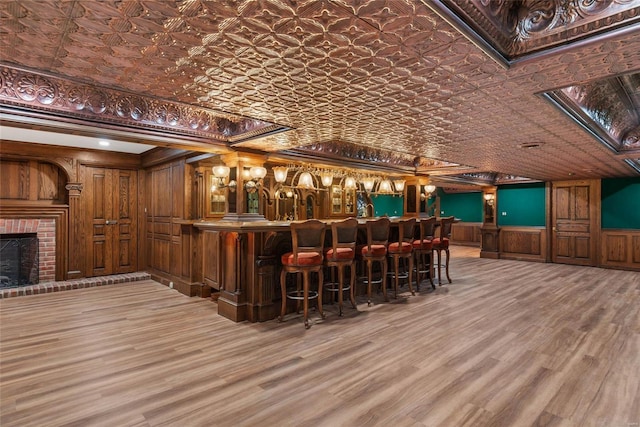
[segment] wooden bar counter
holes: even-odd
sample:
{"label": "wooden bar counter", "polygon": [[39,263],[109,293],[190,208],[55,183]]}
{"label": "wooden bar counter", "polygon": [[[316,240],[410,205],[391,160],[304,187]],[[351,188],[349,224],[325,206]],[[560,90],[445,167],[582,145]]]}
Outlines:
{"label": "wooden bar counter", "polygon": [[[278,278],[280,265],[279,255],[291,250],[290,221],[271,221],[265,220],[242,222],[220,220],[222,221],[198,222],[193,224],[202,234],[202,244],[204,271],[204,282],[213,288],[219,289],[220,293],[218,300],[219,314],[237,322],[245,321],[258,322],[274,319],[279,314],[280,298]],[[359,218],[363,241],[365,237],[364,228],[365,221],[372,218]],[[326,219],[327,226],[335,220]],[[401,218],[391,218],[392,224]]]}
{"label": "wooden bar counter", "polygon": [[274,301],[276,297],[276,272],[280,261],[276,257],[290,245],[289,221],[259,221],[239,222],[222,220],[209,222],[198,222],[193,224],[202,234],[204,283],[219,290],[218,306],[219,314],[237,322],[247,320],[253,322],[270,320],[277,316],[278,306]]}
{"label": "wooden bar counter", "polygon": [[[219,314],[237,322],[245,321],[258,322],[274,319],[279,314],[280,298],[279,270],[281,266],[279,256],[291,250],[290,224],[294,221],[271,221],[267,220],[239,221],[220,220],[207,222],[196,222],[192,224],[201,233],[200,246],[202,248],[203,280],[205,284],[219,290],[218,307]],[[358,238],[361,243],[366,242],[365,222],[376,218],[357,218],[360,226]],[[392,234],[397,223],[402,217],[391,217]],[[322,219],[328,226],[337,219]]]}

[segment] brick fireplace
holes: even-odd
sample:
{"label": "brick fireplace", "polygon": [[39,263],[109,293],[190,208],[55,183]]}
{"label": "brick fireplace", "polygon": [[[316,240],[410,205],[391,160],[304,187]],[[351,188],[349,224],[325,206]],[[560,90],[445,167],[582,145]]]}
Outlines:
{"label": "brick fireplace", "polygon": [[3,217],[0,221],[0,234],[5,235],[16,235],[35,234],[38,239],[39,265],[39,270],[38,279],[39,283],[50,282],[55,280],[56,258],[56,222],[54,218],[5,219]]}

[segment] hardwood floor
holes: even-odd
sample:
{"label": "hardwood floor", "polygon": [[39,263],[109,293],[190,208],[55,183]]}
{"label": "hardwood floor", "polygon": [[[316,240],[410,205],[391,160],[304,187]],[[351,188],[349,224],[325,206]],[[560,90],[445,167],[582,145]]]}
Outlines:
{"label": "hardwood floor", "polygon": [[0,422],[2,426],[384,426],[638,426],[640,422],[640,273],[574,266],[480,259],[476,248],[453,247],[451,266],[452,283],[431,292],[426,284],[418,295],[410,297],[406,285],[399,299],[385,304],[379,294],[372,307],[367,307],[365,295],[358,298],[358,312],[346,305],[344,318],[337,317],[337,305],[326,306],[327,319],[321,320],[311,312],[312,327],[305,331],[301,316],[289,315],[285,322],[235,323],[217,315],[217,306],[210,300],[191,298],[151,281],[0,300],[1,341]]}

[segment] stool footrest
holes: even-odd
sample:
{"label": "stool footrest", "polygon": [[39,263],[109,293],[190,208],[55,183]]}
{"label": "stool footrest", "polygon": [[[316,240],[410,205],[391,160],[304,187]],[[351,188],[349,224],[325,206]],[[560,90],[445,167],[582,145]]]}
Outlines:
{"label": "stool footrest", "polygon": [[[330,283],[326,283],[323,285],[323,289],[334,292],[338,292],[340,291],[339,287],[339,283],[333,282],[328,282]],[[349,288],[351,288],[349,284],[345,284],[342,289],[342,291],[346,291],[351,289]]]}
{"label": "stool footrest", "polygon": [[[304,293],[301,289],[300,291],[290,291],[286,293],[287,298],[295,300],[303,300],[304,298]],[[308,299],[318,298],[318,292],[316,291],[309,291],[308,295]]]}

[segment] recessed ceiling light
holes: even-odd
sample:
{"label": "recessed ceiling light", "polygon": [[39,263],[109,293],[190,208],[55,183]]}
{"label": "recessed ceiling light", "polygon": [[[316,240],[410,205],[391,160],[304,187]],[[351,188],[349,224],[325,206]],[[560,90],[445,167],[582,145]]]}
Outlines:
{"label": "recessed ceiling light", "polygon": [[528,149],[533,148],[537,148],[541,147],[544,143],[540,142],[531,142],[529,143],[522,143],[518,145],[520,149],[521,148]]}
{"label": "recessed ceiling light", "polygon": [[110,146],[110,142],[109,141],[101,140],[100,142],[99,140],[99,145],[105,147],[106,147]]}

